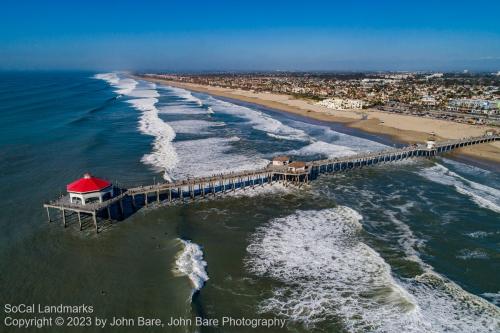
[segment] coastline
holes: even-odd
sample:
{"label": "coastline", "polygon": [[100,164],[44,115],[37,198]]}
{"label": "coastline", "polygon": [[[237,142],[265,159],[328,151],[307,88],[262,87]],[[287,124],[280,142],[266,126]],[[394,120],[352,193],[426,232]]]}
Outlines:
{"label": "coastline", "polygon": [[[406,143],[424,142],[433,131],[438,140],[457,139],[466,136],[479,136],[492,127],[464,124],[443,120],[382,112],[377,110],[369,109],[357,111],[332,110],[309,102],[305,100],[292,98],[293,96],[269,93],[258,93],[242,90],[208,86],[140,76],[134,76],[141,79],[222,97],[230,98],[271,108],[322,121],[340,123],[346,126],[369,133],[386,135],[399,142]],[[471,147],[463,148],[452,153],[458,156],[462,155],[466,160],[473,159],[488,163],[500,164],[500,142]],[[421,131],[423,127],[427,131]]]}

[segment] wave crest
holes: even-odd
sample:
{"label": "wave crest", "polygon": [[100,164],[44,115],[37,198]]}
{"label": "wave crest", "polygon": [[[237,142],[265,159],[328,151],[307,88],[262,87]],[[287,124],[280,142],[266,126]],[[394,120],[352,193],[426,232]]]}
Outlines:
{"label": "wave crest", "polygon": [[206,269],[207,263],[203,259],[203,251],[199,245],[187,240],[178,239],[182,244],[183,248],[176,260],[176,271],[185,276],[188,276],[193,286],[192,294],[200,290],[209,278]]}
{"label": "wave crest", "polygon": [[453,186],[458,193],[468,196],[479,206],[491,210],[500,214],[500,190],[484,185],[475,182],[467,179],[461,176],[442,165],[438,164],[437,165],[427,168],[419,172],[420,175],[434,182],[444,185]]}
{"label": "wave crest", "polygon": [[167,123],[160,119],[158,110],[156,107],[159,95],[155,84],[147,84],[141,85],[136,80],[122,77],[116,73],[103,73],[94,75],[95,78],[104,80],[114,87],[119,88],[115,92],[126,96],[130,98],[127,102],[142,113],[139,122],[139,130],[143,133],[154,137],[153,148],[153,152],[143,156],[141,161],[152,166],[159,171],[164,172],[164,179],[170,180],[168,173],[173,169],[178,162],[178,157],[172,142],[175,138],[176,134],[172,127]]}
{"label": "wave crest", "polygon": [[250,271],[261,276],[268,276],[281,282],[284,286],[273,290],[273,295],[261,303],[261,312],[272,312],[309,326],[340,317],[347,331],[392,332],[441,332],[445,331],[476,332],[492,332],[499,328],[500,309],[479,298],[466,292],[457,285],[442,278],[431,271],[412,279],[397,279],[392,275],[390,267],[376,251],[361,241],[360,232],[362,228],[360,214],[348,207],[339,207],[318,211],[299,211],[289,216],[272,220],[269,224],[258,229],[252,238],[247,250],[249,254],[246,264]]}

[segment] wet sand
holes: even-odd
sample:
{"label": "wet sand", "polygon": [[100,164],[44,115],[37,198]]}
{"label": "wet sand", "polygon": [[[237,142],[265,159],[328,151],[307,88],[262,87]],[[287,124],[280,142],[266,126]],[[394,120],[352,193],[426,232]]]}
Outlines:
{"label": "wet sand", "polygon": [[[425,142],[432,132],[438,140],[456,139],[468,136],[480,136],[493,127],[464,124],[449,121],[383,112],[371,109],[355,111],[333,110],[314,104],[314,102],[303,99],[298,99],[288,95],[268,93],[259,93],[237,89],[223,88],[144,77],[139,78],[151,81],[191,90],[253,103],[323,121],[335,122],[370,133],[387,135],[395,140],[406,143]],[[500,142],[491,143],[464,148],[457,150],[454,154],[489,162],[500,163]]]}

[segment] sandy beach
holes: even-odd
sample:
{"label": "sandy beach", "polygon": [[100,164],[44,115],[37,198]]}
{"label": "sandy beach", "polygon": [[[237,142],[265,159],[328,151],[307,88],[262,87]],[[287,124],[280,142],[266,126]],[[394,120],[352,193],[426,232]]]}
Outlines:
{"label": "sandy beach", "polygon": [[[493,127],[464,124],[449,121],[383,112],[371,109],[356,111],[333,110],[316,104],[312,101],[292,97],[294,96],[270,93],[260,93],[242,90],[209,86],[165,80],[141,77],[148,80],[190,90],[249,102],[319,120],[342,123],[347,126],[371,133],[387,135],[398,141],[408,143],[423,142],[429,137],[431,133],[435,133],[437,140],[454,139],[470,136],[481,136],[489,129]],[[453,154],[460,154],[465,156],[497,163],[500,163],[500,142],[480,145],[459,149]]]}

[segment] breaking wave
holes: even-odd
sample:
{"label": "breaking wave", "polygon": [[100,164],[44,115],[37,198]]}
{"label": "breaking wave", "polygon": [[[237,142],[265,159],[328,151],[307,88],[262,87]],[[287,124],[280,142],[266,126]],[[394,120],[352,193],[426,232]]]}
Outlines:
{"label": "breaking wave", "polygon": [[159,107],[159,112],[160,114],[171,115],[201,115],[209,113],[207,110],[200,108],[194,108],[190,106],[186,105],[178,104],[180,105],[173,105],[163,106]]}
{"label": "breaking wave", "polygon": [[291,150],[284,153],[288,155],[307,156],[315,155],[319,154],[327,156],[328,158],[348,156],[356,154],[357,153],[348,147],[335,144],[327,143],[323,141],[316,141],[299,149]]}
{"label": "breaking wave", "polygon": [[437,163],[436,165],[422,170],[419,174],[430,180],[443,185],[454,186],[457,192],[470,197],[478,206],[500,213],[500,190],[484,185],[475,182],[467,179],[450,170],[444,166]]}
{"label": "breaking wave", "polygon": [[225,172],[235,171],[251,170],[265,167],[269,161],[259,157],[254,152],[248,152],[244,154],[237,153],[232,151],[234,142],[235,143],[241,140],[237,137],[222,138],[221,137],[210,138],[175,142],[174,146],[178,151],[182,152],[177,166],[173,171],[173,175],[177,178],[184,178],[192,176],[208,176]]}
{"label": "breaking wave", "polygon": [[297,121],[290,121],[290,125],[305,132],[319,142],[334,142],[336,145],[345,147],[357,153],[360,152],[374,151],[388,148],[388,146],[374,141],[338,132],[327,126]]}
{"label": "breaking wave", "polygon": [[197,105],[198,106],[202,106],[203,104],[202,100],[200,98],[196,97],[188,90],[171,86],[162,86],[162,90],[163,89],[170,91],[174,93],[176,97],[178,97],[184,100],[184,101],[191,102]]}
{"label": "breaking wave", "polygon": [[500,291],[496,293],[484,293],[480,295],[488,299],[494,304],[498,306],[500,306]]}
{"label": "breaking wave", "polygon": [[410,279],[397,279],[392,275],[390,267],[378,253],[362,241],[360,234],[362,227],[360,214],[350,208],[342,207],[317,211],[298,211],[294,214],[273,220],[267,225],[257,229],[247,249],[249,255],[246,264],[249,270],[257,275],[271,277],[285,285],[274,289],[272,296],[262,302],[260,306],[262,312],[272,312],[309,326],[340,318],[348,332],[496,332],[500,327],[500,310],[486,301],[463,290],[455,284],[432,272],[428,272]]}
{"label": "breaking wave", "polygon": [[138,83],[137,81],[132,79],[126,78],[122,78],[116,73],[102,73],[100,74],[95,74],[94,78],[103,80],[117,89],[115,92],[122,95],[126,95],[130,93],[130,92],[134,90]]}
{"label": "breaking wave", "polygon": [[216,113],[222,113],[238,117],[245,120],[252,128],[263,132],[268,136],[276,139],[306,142],[307,145],[299,149],[283,152],[276,152],[276,154],[288,154],[300,156],[323,155],[327,157],[335,157],[352,155],[358,152],[382,149],[387,146],[371,141],[336,132],[326,126],[311,124],[295,121],[288,121],[290,125],[274,118],[263,112],[217,99],[211,96],[207,96],[203,101],[212,110]]}
{"label": "breaking wave", "polygon": [[192,295],[201,289],[205,283],[209,278],[206,269],[207,264],[203,257],[203,252],[200,246],[188,240],[177,239],[182,243],[183,249],[178,255],[175,264],[175,271],[185,276],[188,276],[193,286]]}
{"label": "breaking wave", "polygon": [[104,80],[112,86],[117,88],[116,93],[124,95],[130,98],[127,102],[142,113],[139,122],[139,130],[143,133],[154,137],[153,148],[153,152],[143,156],[141,160],[145,163],[150,165],[164,173],[164,178],[170,180],[168,173],[178,163],[178,157],[172,143],[175,137],[175,133],[172,127],[159,118],[157,106],[159,94],[154,83],[140,83],[133,79],[127,78],[123,78],[116,73],[105,73],[101,74],[95,74],[95,78]]}
{"label": "breaking wave", "polygon": [[177,121],[173,121],[169,122],[169,125],[174,128],[176,133],[199,134],[207,134],[209,129],[213,127],[221,127],[225,125],[223,122],[213,122],[202,120],[179,120]]}
{"label": "breaking wave", "polygon": [[[165,86],[160,89],[175,98],[180,98],[183,102],[169,102],[169,105],[159,107],[158,113],[172,115],[194,115],[216,113],[222,113],[242,119],[255,130],[261,131],[270,137],[282,140],[305,142],[308,144],[300,149],[285,152],[278,152],[300,156],[322,155],[332,157],[351,155],[359,151],[365,151],[379,149],[386,146],[371,141],[354,137],[336,132],[325,126],[294,122],[292,127],[260,111],[221,100],[208,95],[194,96],[190,91],[180,88]],[[265,166],[267,161],[261,158],[244,158],[238,154],[228,153],[231,147],[228,143],[234,139],[221,137],[202,140],[181,141],[174,144],[178,153],[182,155],[180,164],[176,163],[175,177],[189,175],[193,176],[210,175],[216,172],[231,171],[253,169]],[[222,123],[192,119],[169,122],[170,126],[174,128],[176,133],[199,134],[207,134],[209,127],[224,125]],[[223,168],[217,169],[217,161],[221,162]],[[221,146],[212,146],[220,142]],[[145,161],[149,161],[153,158],[149,157]],[[320,133],[320,139],[315,137]],[[207,152],[212,152],[212,158]],[[257,152],[250,152],[253,156]],[[236,166],[241,162],[243,166]]]}
{"label": "breaking wave", "polygon": [[172,127],[158,117],[158,111],[155,106],[158,100],[155,98],[146,98],[142,99],[134,99],[127,101],[137,109],[142,111],[139,128],[142,133],[156,137],[153,143],[153,149],[152,153],[146,154],[142,157],[141,161],[154,167],[160,171],[164,171],[164,178],[170,180],[169,172],[173,169],[178,162],[178,157],[172,142],[176,135]]}
{"label": "breaking wave", "polygon": [[206,97],[206,103],[210,105],[210,109],[217,113],[217,112],[229,114],[244,119],[255,129],[264,132],[269,136],[276,138],[287,140],[304,141],[310,141],[311,138],[303,131],[284,124],[280,121],[260,111],[255,110],[224,101],[216,99],[210,96]]}

